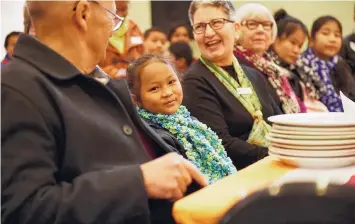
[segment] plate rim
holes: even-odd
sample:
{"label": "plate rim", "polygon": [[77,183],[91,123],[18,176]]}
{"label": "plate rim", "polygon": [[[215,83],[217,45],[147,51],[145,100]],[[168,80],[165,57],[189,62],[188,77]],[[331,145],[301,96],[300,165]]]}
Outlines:
{"label": "plate rim", "polygon": [[355,119],[354,121],[350,120],[354,123],[340,124],[325,124],[319,123],[307,124],[297,123],[291,118],[290,120],[286,121],[275,121],[275,118],[283,116],[288,116],[290,117],[295,116],[293,117],[300,116],[307,116],[307,115],[304,114],[312,114],[308,116],[310,116],[319,115],[330,114],[328,113],[337,114],[346,114],[342,112],[330,112],[326,113],[322,112],[317,112],[313,113],[304,113],[288,114],[274,115],[267,118],[271,123],[281,124],[285,124],[294,126],[307,127],[311,126],[314,127],[322,127],[326,126],[337,127],[355,127]]}
{"label": "plate rim", "polygon": [[[265,138],[271,142],[275,142],[280,141],[277,143],[293,145],[311,146],[323,146],[318,144],[308,143],[301,142],[299,141],[316,142],[324,142],[324,146],[326,144],[325,140],[317,140],[319,141],[313,140],[315,141],[307,140],[288,140],[276,138],[271,137],[268,135],[266,135]],[[328,142],[327,145],[346,145],[355,144],[355,139],[349,141],[354,141],[350,143],[345,143],[341,144],[337,143],[338,144],[332,144]],[[293,143],[288,143],[284,141],[296,141]],[[332,140],[330,141],[334,142],[337,140]],[[345,141],[343,140],[338,140],[338,142],[341,141]],[[282,142],[283,141],[285,142]]]}
{"label": "plate rim", "polygon": [[324,156],[318,157],[320,156],[305,156],[303,155],[298,157],[316,158],[328,158],[345,157],[354,156],[355,158],[355,147],[351,149],[333,150],[301,150],[287,149],[279,148],[275,146],[269,146],[269,151],[270,151],[275,154],[275,153],[281,155],[289,156],[293,156],[294,155],[280,153],[276,152],[273,152],[274,149],[285,150],[286,152],[289,151],[298,151],[305,152],[320,153],[328,153],[333,152],[346,151],[353,150],[350,155],[342,156],[336,156],[330,155]]}

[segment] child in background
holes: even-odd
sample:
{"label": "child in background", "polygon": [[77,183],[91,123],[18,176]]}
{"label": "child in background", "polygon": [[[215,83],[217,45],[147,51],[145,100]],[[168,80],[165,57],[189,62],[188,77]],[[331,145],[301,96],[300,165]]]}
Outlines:
{"label": "child in background", "polygon": [[312,27],[309,48],[305,51],[301,59],[305,65],[312,69],[319,77],[327,89],[321,95],[320,99],[326,106],[330,112],[339,112],[343,111],[342,103],[338,92],[341,91],[353,101],[355,98],[355,83],[351,75],[350,69],[346,62],[338,55],[342,44],[342,25],[335,17],[329,16],[323,16],[314,21]]}
{"label": "child in background", "polygon": [[144,36],[144,44],[143,42],[144,50],[145,54],[157,54],[162,55],[164,54],[166,50],[167,38],[166,34],[161,30],[158,28],[154,28],[154,27],[145,31]]}
{"label": "child in background", "polygon": [[21,33],[22,32],[15,32],[15,31],[10,33],[6,36],[4,44],[4,49],[5,47],[6,53],[5,57],[1,62],[1,66],[6,64],[12,59],[13,55],[14,48],[16,44],[18,38]]}
{"label": "child in background", "polygon": [[145,55],[130,64],[127,70],[128,83],[137,106],[139,114],[173,149],[194,163],[207,177],[210,183],[212,183],[237,171],[231,160],[227,155],[220,139],[211,129],[191,116],[186,107],[181,105],[183,97],[182,88],[178,76],[174,70],[172,64],[162,56],[156,55]]}
{"label": "child in background", "polygon": [[181,74],[185,73],[189,67],[193,62],[193,56],[192,51],[190,47],[187,43],[183,42],[174,42],[176,43],[172,43],[169,47],[169,51],[170,55],[172,58],[175,66],[178,72]]}

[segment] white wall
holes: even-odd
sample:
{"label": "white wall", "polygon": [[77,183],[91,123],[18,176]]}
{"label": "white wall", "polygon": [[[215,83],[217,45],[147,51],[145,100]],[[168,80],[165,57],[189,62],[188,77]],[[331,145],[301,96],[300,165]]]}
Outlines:
{"label": "white wall", "polygon": [[13,1],[5,0],[1,0],[0,5],[1,14],[0,12],[1,30],[1,59],[5,56],[6,52],[3,46],[5,38],[7,34],[13,31],[22,31],[24,30],[23,23],[23,12],[24,0],[20,1],[20,0]]}

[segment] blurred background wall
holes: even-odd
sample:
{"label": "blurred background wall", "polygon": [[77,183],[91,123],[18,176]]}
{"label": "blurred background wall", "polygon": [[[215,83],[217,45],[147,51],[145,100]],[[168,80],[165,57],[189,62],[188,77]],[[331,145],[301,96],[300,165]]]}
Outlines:
{"label": "blurred background wall", "polygon": [[[280,8],[284,8],[289,14],[302,20],[309,28],[314,20],[318,17],[324,15],[332,15],[339,19],[343,25],[343,34],[346,35],[351,32],[354,27],[354,22],[353,18],[354,10],[354,1],[233,1],[234,5],[238,7],[246,3],[251,2],[263,4],[273,12]],[[180,11],[186,6],[176,7],[177,2],[173,3],[168,1],[160,3],[163,4],[164,11],[160,10],[161,11],[153,10],[159,8],[159,2],[160,1],[153,2],[146,0],[132,0],[130,4],[129,17],[136,21],[142,30],[143,32],[152,26],[153,22],[156,24],[163,24],[177,17],[184,18],[187,20],[187,12]],[[3,46],[5,36],[13,30],[23,31],[23,23],[22,8],[24,4],[24,0],[1,0],[0,9],[1,7],[1,45]],[[1,58],[6,54],[2,46]],[[180,1],[180,4],[186,4],[186,2]],[[152,11],[155,11],[154,15],[152,15]]]}

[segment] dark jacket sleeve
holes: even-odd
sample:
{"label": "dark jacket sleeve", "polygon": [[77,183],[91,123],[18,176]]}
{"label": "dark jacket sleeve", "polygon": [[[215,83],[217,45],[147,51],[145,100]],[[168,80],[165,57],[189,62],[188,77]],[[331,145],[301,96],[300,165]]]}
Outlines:
{"label": "dark jacket sleeve", "polygon": [[267,148],[257,146],[257,145],[250,144],[241,139],[230,135],[226,121],[222,112],[222,107],[215,96],[212,90],[200,79],[188,78],[183,83],[185,98],[184,103],[190,111],[192,115],[196,117],[202,122],[208,125],[211,129],[215,131],[222,140],[228,155],[232,160],[238,169],[242,168],[268,155],[268,152]]}
{"label": "dark jacket sleeve", "polygon": [[343,58],[339,57],[339,60],[336,66],[335,70],[336,71],[332,73],[332,80],[337,91],[341,91],[348,97],[352,100],[355,101],[355,80],[351,73],[351,70],[349,66]]}
{"label": "dark jacket sleeve", "polygon": [[78,176],[70,182],[60,180],[60,165],[59,152],[65,154],[65,148],[58,148],[57,139],[49,123],[45,121],[41,113],[28,98],[13,90],[2,86],[1,113],[2,155],[1,159],[2,203],[1,213],[3,224],[12,223],[42,224],[53,223],[110,223],[114,224],[123,223],[149,223],[149,217],[148,198],[144,186],[143,178],[139,165],[118,166],[105,170],[92,171]]}

